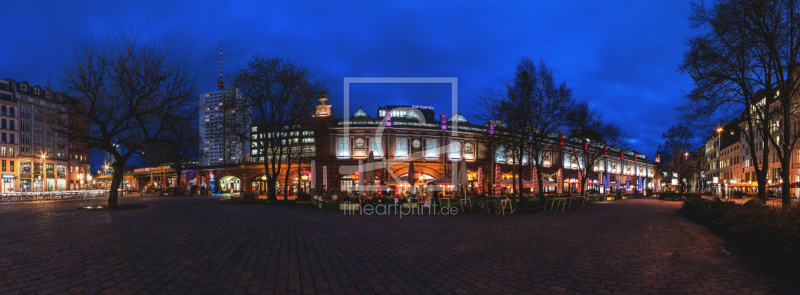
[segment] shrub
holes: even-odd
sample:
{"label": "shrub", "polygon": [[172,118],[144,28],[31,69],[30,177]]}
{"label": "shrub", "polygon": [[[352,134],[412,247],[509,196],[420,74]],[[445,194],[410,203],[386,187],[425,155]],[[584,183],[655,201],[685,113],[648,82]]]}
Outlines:
{"label": "shrub", "polygon": [[688,200],[693,200],[700,199],[703,197],[700,194],[696,193],[687,193],[682,196]]}
{"label": "shrub", "polygon": [[782,266],[791,267],[800,262],[800,207],[794,207],[785,209],[773,208],[765,205],[759,200],[753,199],[743,205],[717,200],[696,199],[685,201],[681,212],[691,218],[712,228],[747,250],[752,252]]}
{"label": "shrub", "polygon": [[[310,194],[304,193],[299,193],[297,197],[297,201],[304,202],[310,202],[312,197],[311,196]],[[256,193],[255,198],[257,198],[257,194]]]}
{"label": "shrub", "polygon": [[762,207],[767,205],[762,200],[757,198],[753,198],[743,204],[744,206],[749,207]]}

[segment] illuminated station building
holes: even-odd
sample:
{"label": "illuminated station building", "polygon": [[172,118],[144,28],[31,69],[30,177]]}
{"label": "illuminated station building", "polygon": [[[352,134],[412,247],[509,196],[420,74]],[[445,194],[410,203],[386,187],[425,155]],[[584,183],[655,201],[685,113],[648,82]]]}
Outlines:
{"label": "illuminated station building", "polygon": [[[298,186],[307,192],[312,181],[317,188],[323,187],[343,191],[362,191],[364,168],[370,153],[374,156],[375,184],[381,184],[380,191],[395,194],[404,193],[408,188],[408,177],[413,177],[420,190],[447,190],[449,184],[445,181],[453,176],[453,162],[466,163],[467,169],[468,189],[493,194],[497,188],[495,184],[511,177],[513,159],[507,156],[504,146],[493,143],[494,126],[503,122],[490,122],[483,124],[473,124],[459,113],[448,115],[436,115],[432,107],[414,105],[410,106],[388,105],[378,108],[373,118],[362,108],[358,108],[348,119],[334,119],[332,128],[326,135],[307,138],[308,147],[301,158],[300,169],[295,163],[288,172],[293,195]],[[639,153],[614,147],[591,147],[604,154],[585,178],[578,171],[579,164],[571,154],[571,149],[584,149],[585,145],[559,138],[552,138],[552,151],[544,157],[542,173],[545,193],[578,192],[581,179],[588,179],[588,188],[602,193],[622,190],[627,193],[642,192],[646,189],[660,189],[660,180],[655,163]],[[209,187],[216,193],[256,190],[265,194],[264,149],[251,143],[249,157],[244,163],[210,166],[184,172],[184,183]],[[308,116],[316,119],[331,119],[332,106],[327,103],[327,93],[322,93],[315,114]],[[524,156],[521,175],[524,180],[532,180],[533,169]],[[257,126],[252,126],[251,136],[261,136]],[[408,175],[410,162],[414,163],[414,175]],[[278,187],[283,188],[285,178],[281,176]],[[427,185],[436,180],[439,184]],[[284,164],[282,174],[287,172]]]}

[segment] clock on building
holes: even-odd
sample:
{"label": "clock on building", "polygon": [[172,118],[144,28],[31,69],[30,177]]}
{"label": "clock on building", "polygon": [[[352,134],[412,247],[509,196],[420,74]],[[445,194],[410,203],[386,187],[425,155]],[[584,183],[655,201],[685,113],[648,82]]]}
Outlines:
{"label": "clock on building", "polygon": [[421,145],[420,140],[418,139],[414,139],[412,142],[412,147],[415,149],[419,149]]}
{"label": "clock on building", "polygon": [[471,151],[472,151],[472,144],[470,143],[466,143],[464,149],[464,150],[468,152]]}
{"label": "clock on building", "polygon": [[359,138],[355,140],[355,146],[359,148],[365,147],[364,146],[364,139],[360,138]]}

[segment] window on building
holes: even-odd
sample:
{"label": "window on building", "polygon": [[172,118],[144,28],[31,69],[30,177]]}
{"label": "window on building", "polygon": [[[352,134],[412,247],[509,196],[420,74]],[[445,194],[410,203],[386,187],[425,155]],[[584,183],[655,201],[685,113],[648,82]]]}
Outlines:
{"label": "window on building", "polygon": [[383,152],[382,143],[382,139],[379,137],[371,137],[369,140],[369,144],[370,146],[369,151],[373,153],[373,157],[378,158],[382,157],[382,150]]}
{"label": "window on building", "polygon": [[337,144],[337,156],[340,158],[349,158],[350,156],[350,149],[349,142],[348,138],[344,137],[338,137]]}
{"label": "window on building", "polygon": [[460,159],[461,157],[461,145],[460,141],[455,140],[451,140],[450,142],[449,153],[449,159]]}
{"label": "window on building", "polygon": [[438,140],[429,138],[430,139],[426,139],[426,146],[425,157],[428,158],[438,158],[438,150],[437,152],[438,144]]}
{"label": "window on building", "polygon": [[10,161],[10,171],[13,172],[15,171],[15,163],[14,161]]}
{"label": "window on building", "polygon": [[395,139],[395,157],[400,158],[404,158],[408,157],[408,139],[404,137],[399,137]]}
{"label": "window on building", "polygon": [[496,159],[495,159],[497,163],[505,163],[506,159],[506,154],[505,147],[502,145],[501,145],[497,147],[496,152]]}

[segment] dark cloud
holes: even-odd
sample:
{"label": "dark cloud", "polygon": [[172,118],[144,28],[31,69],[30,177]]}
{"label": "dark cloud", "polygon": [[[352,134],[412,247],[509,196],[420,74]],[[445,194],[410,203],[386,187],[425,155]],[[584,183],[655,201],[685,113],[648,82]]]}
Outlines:
{"label": "dark cloud", "polygon": [[[44,84],[60,55],[72,53],[78,41],[87,38],[103,38],[119,24],[141,26],[158,34],[169,34],[175,46],[184,51],[207,78],[205,91],[214,90],[218,67],[218,39],[223,38],[225,75],[233,74],[236,67],[244,67],[254,53],[266,58],[282,57],[307,65],[317,78],[327,84],[334,108],[341,112],[342,77],[403,76],[459,77],[459,110],[469,117],[475,96],[488,86],[499,87],[498,77],[510,75],[521,57],[529,56],[535,60],[543,59],[554,71],[557,77],[575,89],[576,96],[603,110],[607,119],[617,121],[634,134],[633,146],[652,157],[663,133],[676,120],[672,106],[679,101],[680,89],[688,88],[690,80],[675,71],[684,49],[683,40],[692,33],[688,25],[690,1],[527,1],[492,3],[488,1],[356,1],[343,3],[336,1],[88,1],[13,1],[6,3],[0,13],[7,30],[0,45],[0,76]],[[443,85],[359,85],[354,88],[351,112],[361,105],[373,116],[378,105],[395,104],[421,104],[434,106],[438,113],[451,113],[449,89]]]}

